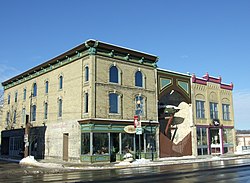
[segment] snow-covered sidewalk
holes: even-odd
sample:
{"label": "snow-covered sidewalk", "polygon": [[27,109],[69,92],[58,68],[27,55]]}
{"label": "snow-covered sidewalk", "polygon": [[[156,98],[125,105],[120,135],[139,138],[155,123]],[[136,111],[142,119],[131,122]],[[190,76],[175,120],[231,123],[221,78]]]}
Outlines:
{"label": "snow-covered sidewalk", "polygon": [[157,166],[166,165],[182,164],[186,163],[205,162],[213,161],[230,160],[237,159],[250,158],[250,154],[246,155],[237,155],[233,154],[235,155],[225,156],[217,156],[197,157],[193,156],[175,157],[161,158],[154,161],[147,159],[141,158],[143,159],[137,159],[131,162],[124,161],[114,164],[110,163],[96,164],[91,164],[75,163],[65,162],[53,163],[53,160],[49,160],[41,163],[41,162],[36,161],[33,156],[29,156],[25,158],[24,158],[19,162],[21,165],[28,166],[38,167],[51,169],[55,169],[64,171],[71,170],[88,170],[93,169],[91,170],[97,169],[95,170],[102,169],[115,169],[117,168],[136,167]]}

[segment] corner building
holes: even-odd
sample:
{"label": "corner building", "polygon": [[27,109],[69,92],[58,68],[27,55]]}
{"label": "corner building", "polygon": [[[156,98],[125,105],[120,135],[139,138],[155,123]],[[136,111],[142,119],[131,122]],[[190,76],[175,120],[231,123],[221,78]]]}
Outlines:
{"label": "corner building", "polygon": [[224,84],[221,77],[216,78],[211,76],[208,73],[201,78],[199,78],[194,75],[192,77],[192,92],[193,114],[194,123],[193,126],[193,142],[192,146],[194,155],[205,155],[210,154],[215,155],[229,153],[233,153],[235,150],[235,132],[234,123],[233,100],[233,96],[232,92],[233,88],[233,84]]}
{"label": "corner building", "polygon": [[[2,83],[4,87],[4,101],[2,130],[2,154],[12,157],[17,157],[21,156],[19,152],[24,147],[23,140],[26,114],[29,114],[29,119],[32,125],[29,136],[29,153],[37,158],[54,158],[66,160],[80,160],[84,162],[117,161],[121,160],[128,149],[133,152],[135,156],[150,158],[152,154],[157,157],[158,142],[157,87],[156,56],[94,40],[89,40],[84,43],[56,57]],[[139,115],[142,128],[142,134],[138,135],[126,133],[123,128],[134,123],[134,116]]]}

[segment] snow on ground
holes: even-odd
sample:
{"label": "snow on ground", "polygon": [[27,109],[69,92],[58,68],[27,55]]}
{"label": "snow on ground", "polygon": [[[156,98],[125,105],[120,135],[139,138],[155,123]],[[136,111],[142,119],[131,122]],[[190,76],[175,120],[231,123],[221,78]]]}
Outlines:
{"label": "snow on ground", "polygon": [[27,157],[22,159],[19,163],[20,165],[33,166],[41,167],[46,168],[64,168],[64,166],[60,164],[52,163],[43,163],[37,162],[34,158],[34,156],[29,156]]}

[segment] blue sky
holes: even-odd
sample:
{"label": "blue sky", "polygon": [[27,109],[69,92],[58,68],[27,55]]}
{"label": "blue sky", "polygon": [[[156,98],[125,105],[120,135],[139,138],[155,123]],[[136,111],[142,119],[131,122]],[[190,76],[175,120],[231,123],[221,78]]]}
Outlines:
{"label": "blue sky", "polygon": [[128,0],[124,1],[112,0],[98,0],[94,1],[74,0],[9,0],[0,2],[0,82],[35,66],[91,38],[153,54],[159,56],[158,67],[184,73],[195,73],[199,78],[207,72],[213,76],[222,76],[222,82],[228,83],[233,82],[234,86],[234,101],[235,121],[237,129],[250,129],[248,114],[250,101],[250,88],[248,76],[249,72],[250,51],[250,1],[246,0],[150,0]]}

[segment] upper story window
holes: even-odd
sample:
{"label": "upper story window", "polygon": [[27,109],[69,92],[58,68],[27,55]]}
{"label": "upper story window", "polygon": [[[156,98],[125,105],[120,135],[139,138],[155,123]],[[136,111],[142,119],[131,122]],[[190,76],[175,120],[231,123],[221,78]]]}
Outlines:
{"label": "upper story window", "polygon": [[7,126],[8,125],[10,121],[10,112],[7,112],[6,121]]}
{"label": "upper story window", "polygon": [[89,67],[87,65],[85,68],[85,82],[88,82],[89,80]]}
{"label": "upper story window", "polygon": [[144,115],[144,98],[141,96],[139,95],[135,97],[135,115],[142,116]]}
{"label": "upper story window", "polygon": [[36,107],[37,109],[36,105],[32,105],[31,113],[32,111],[31,116],[31,121],[36,121]]}
{"label": "upper story window", "polygon": [[58,102],[58,117],[62,117],[62,99],[59,99]]}
{"label": "upper story window", "polygon": [[45,94],[48,94],[49,86],[49,82],[47,80],[45,83]]}
{"label": "upper story window", "polygon": [[223,120],[228,121],[230,120],[230,105],[228,104],[222,104],[223,118]]}
{"label": "upper story window", "polygon": [[85,101],[84,108],[84,113],[88,113],[88,107],[89,103],[88,105],[89,101],[89,97],[88,93],[85,93],[84,100]]}
{"label": "upper story window", "polygon": [[60,90],[63,89],[63,78],[62,74],[59,78],[59,88]]}
{"label": "upper story window", "polygon": [[16,123],[17,113],[16,109],[15,111],[14,109],[13,119],[13,123]]}
{"label": "upper story window", "polygon": [[210,118],[213,119],[218,119],[218,104],[216,103],[210,102]]}
{"label": "upper story window", "polygon": [[26,122],[26,109],[24,108],[22,108],[22,124],[25,124]]}
{"label": "upper story window", "polygon": [[8,104],[10,104],[10,97],[11,97],[9,93],[8,98]]}
{"label": "upper story window", "polygon": [[19,93],[15,92],[15,104],[17,102],[18,94]]}
{"label": "upper story window", "polygon": [[44,104],[44,119],[47,119],[48,117],[48,103],[46,101]]}
{"label": "upper story window", "polygon": [[36,97],[37,95],[37,84],[35,82],[33,85],[33,97]]}
{"label": "upper story window", "polygon": [[109,113],[118,113],[119,111],[119,105],[118,94],[114,93],[110,93],[109,96]]}
{"label": "upper story window", "polygon": [[204,101],[196,100],[196,118],[204,119],[205,117],[205,102]]}
{"label": "upper story window", "polygon": [[23,90],[23,99],[25,102],[26,99],[27,91],[25,87]]}
{"label": "upper story window", "polygon": [[116,66],[112,66],[111,68],[110,66],[109,75],[109,82],[116,83],[120,82],[119,81],[118,68]]}
{"label": "upper story window", "polygon": [[135,86],[139,87],[143,87],[143,76],[141,71],[137,71],[135,74]]}

